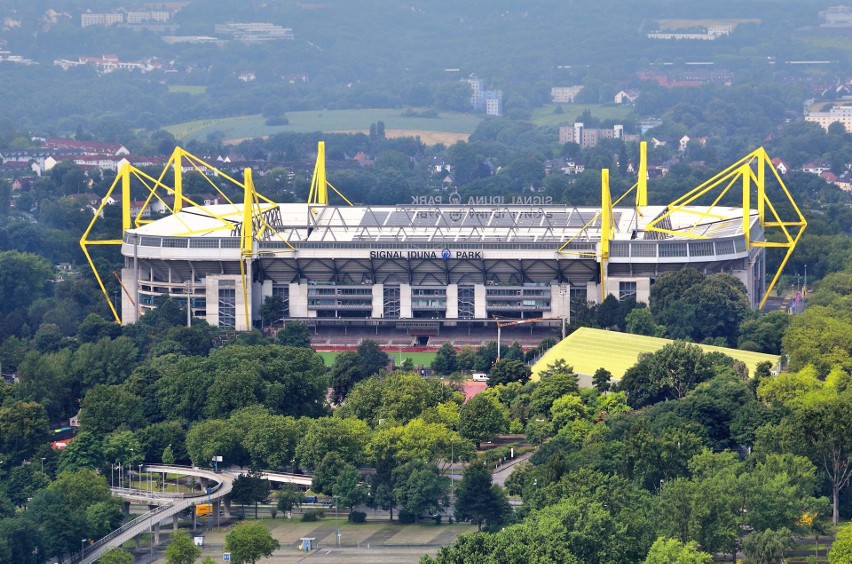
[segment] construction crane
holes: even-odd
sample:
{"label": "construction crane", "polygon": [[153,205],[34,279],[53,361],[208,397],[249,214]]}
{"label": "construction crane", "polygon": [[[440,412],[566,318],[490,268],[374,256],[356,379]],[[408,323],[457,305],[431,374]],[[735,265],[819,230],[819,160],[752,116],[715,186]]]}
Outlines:
{"label": "construction crane", "polygon": [[562,322],[562,338],[565,338],[565,316],[556,316],[554,317],[543,317],[520,320],[500,322],[499,320],[497,323],[497,361],[501,360],[501,331],[503,327],[534,323],[542,321],[561,320]]}

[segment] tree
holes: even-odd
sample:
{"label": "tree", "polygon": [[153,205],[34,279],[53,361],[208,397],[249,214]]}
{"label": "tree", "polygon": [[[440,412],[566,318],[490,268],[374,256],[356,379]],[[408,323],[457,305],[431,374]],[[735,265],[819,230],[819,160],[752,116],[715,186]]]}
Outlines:
{"label": "tree", "polygon": [[773,564],[780,561],[783,561],[784,553],[792,547],[794,542],[792,532],[786,528],[782,528],[778,530],[753,531],[743,539],[743,547],[745,555],[749,558],[749,562],[753,562],[757,564]]}
{"label": "tree", "polygon": [[636,408],[655,403],[668,398],[675,399],[682,398],[700,383],[713,376],[711,361],[698,346],[680,341],[676,341],[651,354],[640,354],[639,359],[635,365],[626,371],[619,385],[619,389],[626,392],[630,406]]}
{"label": "tree", "polygon": [[852,562],[852,522],[839,529],[836,535],[832,548],[828,554],[829,564],[842,564]]}
{"label": "tree", "polygon": [[38,446],[46,441],[49,434],[49,425],[47,413],[41,404],[34,402],[19,402],[13,403],[7,407],[0,407],[0,451],[4,454],[6,465],[15,465],[30,457]]}
{"label": "tree", "polygon": [[269,480],[263,478],[260,473],[252,472],[248,474],[240,474],[233,482],[231,494],[231,499],[235,502],[242,505],[254,504],[255,508],[255,519],[257,519],[258,513],[258,504],[264,501],[268,498],[270,490],[270,485]]}
{"label": "tree", "polygon": [[364,502],[366,498],[366,492],[361,483],[358,471],[354,466],[346,465],[339,473],[332,489],[333,498],[337,506],[347,508],[351,511],[358,505]]}
{"label": "tree", "polygon": [[231,553],[231,560],[237,564],[254,564],[262,557],[268,557],[280,547],[280,543],[272,537],[263,523],[256,522],[245,522],[237,524],[225,537],[225,549]]}
{"label": "tree", "polygon": [[2,518],[0,522],[0,555],[2,561],[29,564],[42,564],[48,556],[44,549],[40,532],[36,523],[29,519],[11,518]]}
{"label": "tree", "polygon": [[187,432],[186,441],[186,450],[194,466],[207,467],[213,466],[211,461],[214,456],[222,456],[224,461],[228,464],[240,464],[245,456],[241,445],[242,431],[228,421],[216,420],[206,420],[195,425]]}
{"label": "tree", "polygon": [[[100,564],[132,564],[135,560],[133,554],[119,547],[120,548],[113,548],[98,558],[97,562]],[[193,562],[189,561],[183,560],[179,562]],[[167,562],[170,562],[167,556]],[[201,550],[196,548],[196,550]]]}
{"label": "tree", "polygon": [[605,393],[609,391],[611,387],[612,374],[605,368],[601,367],[596,370],[592,378],[593,387],[601,393]]}
{"label": "tree", "polygon": [[850,401],[852,397],[852,390],[847,390],[846,394],[812,394],[802,399],[801,403],[795,410],[791,421],[800,452],[810,458],[813,463],[823,469],[831,485],[833,509],[833,525],[839,524],[839,512],[840,494],[849,483],[852,476],[852,409]]}
{"label": "tree", "polygon": [[304,492],[296,484],[283,484],[277,493],[277,508],[282,511],[290,511],[295,507],[301,507],[305,497]]}
{"label": "tree", "polygon": [[683,543],[676,539],[660,537],[654,543],[651,547],[645,560],[645,564],[712,564],[713,558],[711,554],[699,550],[697,543],[693,542]]}
{"label": "tree", "polygon": [[51,265],[47,260],[35,254],[12,251],[0,252],[0,314],[5,315],[10,313],[16,308],[26,308],[35,300],[42,296],[42,291],[53,274]]}
{"label": "tree", "polygon": [[349,350],[341,353],[336,357],[332,366],[329,372],[331,384],[333,389],[333,399],[337,404],[342,403],[354,385],[367,377],[364,373],[364,368],[357,352]]}
{"label": "tree", "polygon": [[478,449],[481,442],[491,440],[500,433],[505,432],[508,428],[508,418],[504,408],[498,404],[496,400],[485,394],[478,394],[461,407],[460,411],[459,428],[459,434],[463,437],[474,440]]}
{"label": "tree", "polygon": [[169,465],[173,465],[175,462],[175,457],[171,445],[168,445],[163,451],[161,456],[161,460],[162,464]]}
{"label": "tree", "polygon": [[655,322],[653,316],[648,308],[634,308],[627,314],[625,322],[627,332],[633,334],[660,337],[663,335],[665,328]]}
{"label": "tree", "polygon": [[658,323],[661,323],[659,316],[668,308],[670,304],[681,299],[686,290],[702,282],[705,277],[695,269],[683,269],[678,271],[664,273],[657,277],[651,288],[649,302],[650,309]]}
{"label": "tree", "polygon": [[419,416],[428,409],[436,406],[447,397],[452,401],[458,399],[457,394],[443,385],[440,381],[433,379],[424,379],[413,373],[395,372],[385,376],[373,376],[356,384],[347,396],[346,403],[337,409],[335,415],[345,417],[356,417],[367,422],[372,426],[378,426],[380,421],[387,423],[405,423]]}
{"label": "tree", "polygon": [[333,488],[341,471],[348,466],[353,466],[345,461],[337,452],[330,452],[325,455],[320,463],[316,467],[312,479],[311,488],[314,492],[329,495],[333,494]]}
{"label": "tree", "polygon": [[558,398],[567,394],[579,394],[578,377],[571,366],[567,365],[564,359],[558,359],[557,361],[548,365],[539,375],[539,381],[531,395],[530,402],[530,410],[534,413],[545,414],[549,412],[552,404]]}
{"label": "tree", "polygon": [[278,333],[276,337],[276,342],[280,345],[302,348],[311,348],[311,343],[308,329],[305,324],[299,321],[288,321]]}
{"label": "tree", "polygon": [[481,372],[489,372],[492,368],[497,360],[497,344],[495,341],[491,341],[477,348],[474,360],[474,370]]}
{"label": "tree", "polygon": [[130,464],[134,464],[145,460],[143,450],[136,436],[130,431],[123,430],[121,431],[116,431],[106,436],[102,442],[102,448],[103,462],[111,464],[119,463]]}
{"label": "tree", "polygon": [[304,431],[303,425],[296,418],[277,415],[267,415],[255,419],[246,433],[242,443],[248,454],[253,468],[260,469],[274,469],[291,465],[294,458],[296,446]]}
{"label": "tree", "polygon": [[97,468],[103,463],[103,454],[100,442],[93,434],[86,431],[81,431],[75,437],[62,451],[59,460],[59,469],[62,471],[72,471],[84,468]]}
{"label": "tree", "polygon": [[377,373],[388,365],[389,359],[388,354],[381,350],[376,342],[368,339],[361,342],[357,348],[357,352],[362,368],[363,377],[365,378]]}
{"label": "tree", "polygon": [[457,369],[461,371],[469,371],[473,370],[476,356],[476,350],[470,345],[464,345],[456,354]]}
{"label": "tree", "polygon": [[[260,308],[259,312],[261,319],[262,326],[267,327],[272,326],[280,322],[288,314],[284,310],[284,299],[280,296],[275,295],[273,296],[266,296]],[[279,344],[286,345],[290,344],[279,342]]]}
{"label": "tree", "polygon": [[328,417],[310,421],[306,432],[296,447],[296,458],[309,469],[314,470],[330,451],[339,454],[343,460],[356,466],[362,462],[364,455],[364,449],[369,440],[370,430],[366,423],[358,419],[351,418],[343,419],[335,417]]}
{"label": "tree", "polygon": [[457,370],[457,357],[455,349],[451,343],[444,343],[438,350],[434,359],[431,365],[432,369],[439,375],[449,375]]}
{"label": "tree", "polygon": [[124,425],[131,430],[141,428],[147,423],[143,413],[143,407],[141,398],[127,391],[121,386],[113,386],[97,385],[89,389],[81,402],[80,422],[82,428],[95,434],[101,436]]}
{"label": "tree", "polygon": [[457,520],[470,520],[476,523],[480,531],[484,521],[491,525],[499,525],[511,512],[507,497],[499,486],[492,484],[492,476],[490,471],[483,463],[473,463],[465,469],[462,479],[455,492],[455,512]]}
{"label": "tree", "polygon": [[438,469],[434,464],[415,460],[402,465],[393,470],[394,496],[397,504],[414,514],[416,519],[420,514],[439,511],[445,504],[450,485],[448,478],[440,476]]}
{"label": "tree", "polygon": [[201,549],[195,545],[189,534],[183,531],[175,531],[172,536],[171,541],[166,550],[166,564],[192,564],[201,554]]}
{"label": "tree", "polygon": [[87,528],[87,535],[93,538],[102,538],[120,526],[124,517],[121,500],[117,498],[112,498],[106,501],[100,501],[89,506],[85,511],[85,521]]}
{"label": "tree", "polygon": [[530,379],[531,371],[529,367],[525,366],[523,362],[519,360],[501,359],[490,370],[488,383],[489,387],[515,382],[525,383]]}

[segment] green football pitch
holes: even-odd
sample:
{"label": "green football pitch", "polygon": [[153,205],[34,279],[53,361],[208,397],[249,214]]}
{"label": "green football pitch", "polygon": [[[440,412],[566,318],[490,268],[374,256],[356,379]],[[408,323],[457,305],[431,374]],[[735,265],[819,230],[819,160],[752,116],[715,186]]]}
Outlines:
{"label": "green football pitch", "polygon": [[[397,365],[398,365],[406,359],[410,358],[415,366],[430,366],[435,357],[436,353],[432,352],[401,352],[390,349],[384,350],[389,356],[393,358]],[[343,351],[319,351],[318,353],[323,359],[327,367],[331,366],[335,358]]]}

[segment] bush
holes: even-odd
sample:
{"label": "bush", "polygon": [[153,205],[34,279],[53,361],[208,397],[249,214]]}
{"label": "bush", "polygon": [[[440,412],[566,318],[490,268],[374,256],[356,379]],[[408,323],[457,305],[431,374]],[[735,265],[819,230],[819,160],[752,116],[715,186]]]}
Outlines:
{"label": "bush", "polygon": [[411,524],[415,523],[416,518],[415,514],[406,510],[400,510],[398,516],[400,524]]}
{"label": "bush", "polygon": [[354,523],[361,523],[365,522],[366,518],[366,513],[361,511],[352,511],[348,516],[348,521]]}
{"label": "bush", "polygon": [[307,510],[302,516],[301,521],[306,522],[315,522],[324,517],[325,515],[323,510]]}

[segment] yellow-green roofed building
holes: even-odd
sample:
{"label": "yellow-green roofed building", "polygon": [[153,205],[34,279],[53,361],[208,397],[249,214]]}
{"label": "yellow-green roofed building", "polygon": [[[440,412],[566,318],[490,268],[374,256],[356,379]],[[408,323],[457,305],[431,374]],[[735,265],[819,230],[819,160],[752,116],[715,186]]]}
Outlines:
{"label": "yellow-green roofed building", "polygon": [[[591,376],[600,368],[604,368],[612,374],[614,380],[620,380],[626,371],[637,362],[640,353],[653,353],[674,341],[668,339],[589,328],[580,328],[553,347],[532,366],[532,379],[537,380],[540,372],[562,358],[580,377],[580,385],[588,388],[591,384]],[[753,374],[757,365],[762,362],[770,362],[774,370],[780,361],[781,356],[701,344],[697,344],[706,352],[720,352],[744,363],[748,367],[749,373]]]}

